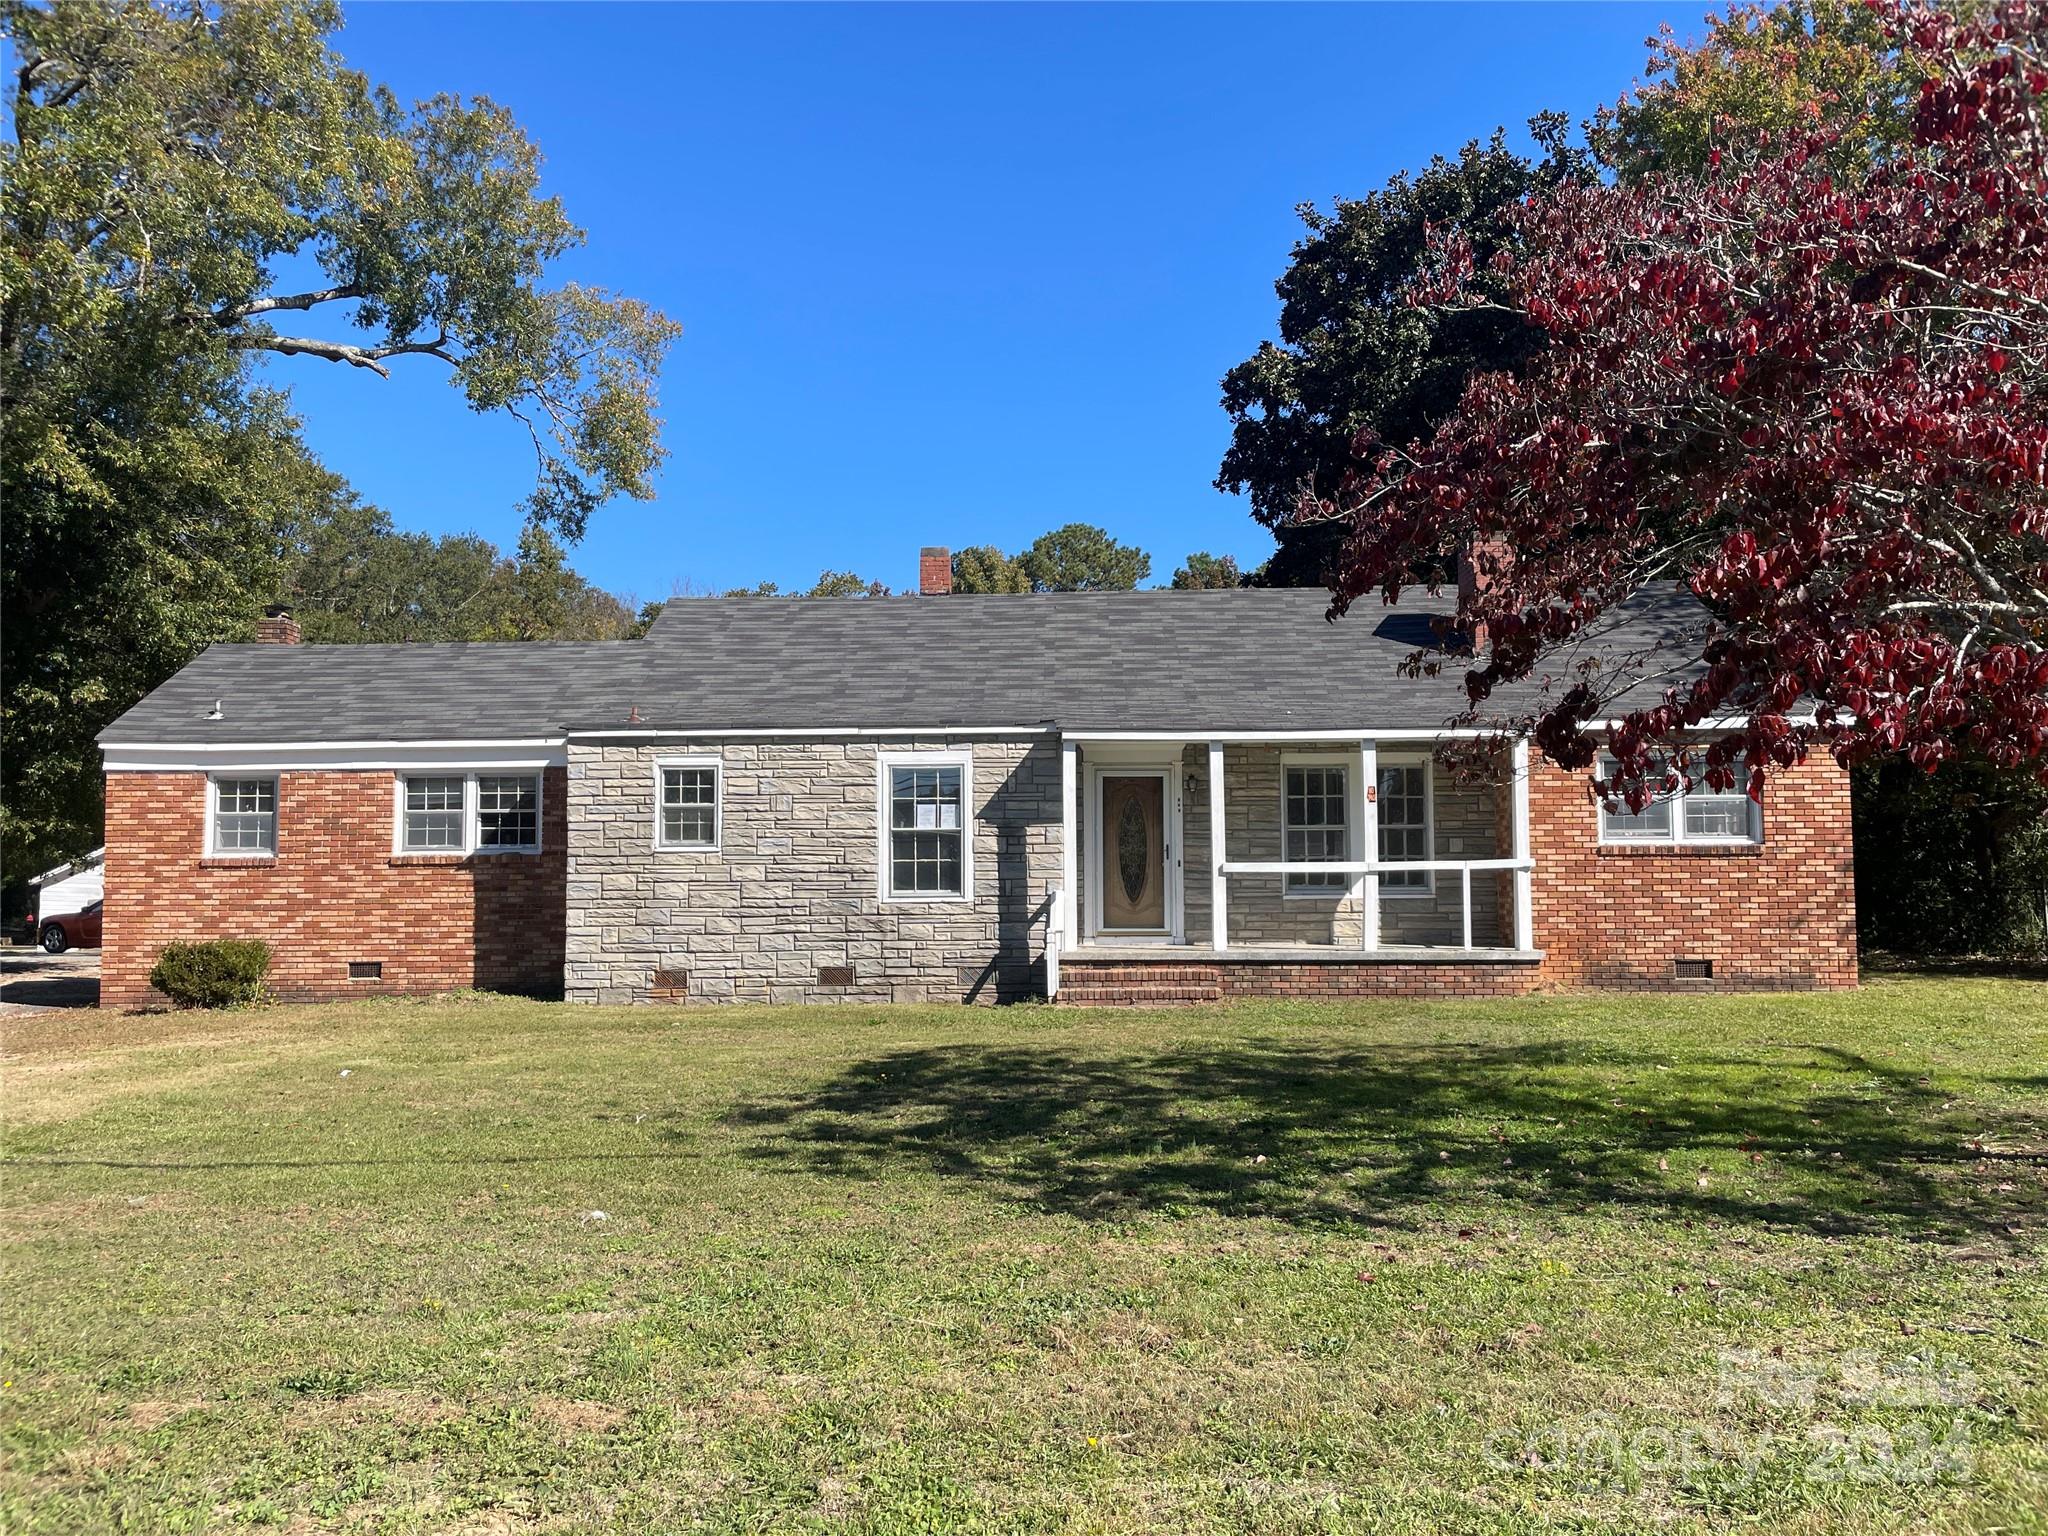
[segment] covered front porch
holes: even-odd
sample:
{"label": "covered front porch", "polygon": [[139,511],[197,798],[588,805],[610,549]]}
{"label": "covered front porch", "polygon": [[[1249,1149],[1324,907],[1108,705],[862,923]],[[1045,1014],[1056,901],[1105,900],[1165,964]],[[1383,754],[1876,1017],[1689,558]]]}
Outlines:
{"label": "covered front porch", "polygon": [[[1170,735],[1072,731],[1062,738],[1063,875],[1046,913],[1046,993],[1065,1001],[1197,1001],[1224,995],[1343,995],[1378,992],[1527,990],[1541,957],[1533,943],[1527,743],[1487,748],[1475,734],[1407,731]],[[1438,760],[1446,741],[1465,748],[1455,769]]]}

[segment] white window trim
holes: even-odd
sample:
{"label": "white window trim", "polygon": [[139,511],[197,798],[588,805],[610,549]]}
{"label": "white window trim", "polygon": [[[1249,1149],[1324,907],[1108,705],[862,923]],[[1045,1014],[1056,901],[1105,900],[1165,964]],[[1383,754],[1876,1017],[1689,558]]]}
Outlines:
{"label": "white window trim", "polygon": [[[276,773],[248,772],[225,772],[207,775],[204,840],[205,858],[273,861],[278,855],[278,845],[281,840],[281,776]],[[218,789],[221,780],[240,781],[269,780],[272,786],[273,843],[269,849],[222,848],[217,845]]]}
{"label": "white window trim", "polygon": [[[1423,793],[1425,858],[1436,859],[1434,760],[1431,754],[1401,753],[1382,753],[1378,757],[1376,766],[1404,768],[1420,766],[1423,771]],[[1381,900],[1434,900],[1436,895],[1436,870],[1424,870],[1422,884],[1411,886],[1389,886],[1387,872],[1383,868],[1379,884]],[[1375,837],[1382,827],[1382,816],[1376,812],[1374,819]]]}
{"label": "white window trim", "polygon": [[[724,788],[722,758],[710,755],[658,757],[653,765],[653,797],[652,848],[657,853],[691,855],[719,855],[722,851]],[[670,843],[663,839],[663,773],[670,769],[707,770],[713,772],[712,837],[709,843]]]}
{"label": "white window trim", "polygon": [[[877,888],[880,901],[890,905],[960,904],[972,902],[974,891],[975,808],[972,753],[968,750],[878,753],[876,778],[877,800]],[[899,894],[893,892],[890,828],[891,774],[895,769],[940,767],[957,766],[962,774],[961,893],[914,892]]]}
{"label": "white window trim", "polygon": [[[543,852],[545,817],[545,771],[491,766],[478,770],[424,769],[394,773],[392,852],[395,858],[425,859],[465,857],[532,856]],[[458,848],[410,848],[405,845],[405,791],[408,780],[412,779],[455,778],[463,780],[462,845]],[[536,783],[535,843],[521,846],[479,846],[479,796],[478,781],[480,777],[532,778]]]}
{"label": "white window trim", "polygon": [[[1286,862],[1288,775],[1289,769],[1313,767],[1339,769],[1345,773],[1345,845],[1343,861],[1358,859],[1359,833],[1364,821],[1358,757],[1349,753],[1291,752],[1282,754],[1278,802],[1281,862]],[[1343,875],[1344,885],[1296,888],[1285,874],[1281,878],[1283,900],[1294,901],[1341,901],[1357,887],[1357,876]]]}
{"label": "white window trim", "polygon": [[[1745,793],[1743,797],[1748,809],[1748,830],[1746,835],[1731,837],[1692,835],[1686,830],[1685,801],[1697,791],[1688,786],[1665,796],[1671,808],[1669,835],[1609,836],[1607,810],[1596,796],[1594,804],[1597,845],[1616,847],[1668,847],[1672,846],[1745,847],[1762,845],[1765,839],[1762,804]],[[1599,760],[1598,771],[1601,777],[1610,776],[1615,767],[1614,760],[1603,755]]]}

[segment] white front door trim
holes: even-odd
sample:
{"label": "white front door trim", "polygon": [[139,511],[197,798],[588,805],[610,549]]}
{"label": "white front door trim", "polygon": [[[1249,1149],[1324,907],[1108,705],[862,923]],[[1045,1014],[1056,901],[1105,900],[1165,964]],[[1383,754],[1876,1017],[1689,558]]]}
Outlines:
{"label": "white front door trim", "polygon": [[[1085,941],[1130,944],[1184,945],[1183,852],[1182,842],[1183,792],[1180,754],[1177,747],[1169,759],[1155,754],[1141,759],[1120,754],[1107,763],[1096,753],[1086,754],[1096,759],[1089,767],[1083,826],[1089,852],[1085,870],[1086,900]],[[1159,777],[1162,781],[1162,820],[1167,930],[1163,932],[1104,931],[1102,924],[1103,883],[1108,863],[1102,832],[1102,780],[1106,777]]]}

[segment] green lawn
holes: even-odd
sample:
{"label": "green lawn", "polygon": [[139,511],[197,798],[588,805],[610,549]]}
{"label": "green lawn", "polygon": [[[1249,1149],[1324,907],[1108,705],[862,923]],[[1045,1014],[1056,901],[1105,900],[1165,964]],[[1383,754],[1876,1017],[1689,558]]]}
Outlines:
{"label": "green lawn", "polygon": [[940,1009],[590,1010],[484,998],[180,1016],[7,1019],[0,1527],[15,1533],[283,1527],[292,1531],[1405,1532],[2048,1531],[2048,985],[1890,979],[1845,996],[1263,1006],[1167,1013]]}

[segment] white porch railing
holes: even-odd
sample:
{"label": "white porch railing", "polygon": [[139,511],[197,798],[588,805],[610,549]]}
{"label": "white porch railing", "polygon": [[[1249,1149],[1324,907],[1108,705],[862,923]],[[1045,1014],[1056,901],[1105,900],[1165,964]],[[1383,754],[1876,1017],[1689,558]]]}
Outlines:
{"label": "white porch railing", "polygon": [[1532,858],[1495,857],[1463,860],[1341,861],[1318,862],[1226,861],[1219,866],[1221,875],[1318,875],[1345,874],[1362,876],[1367,919],[1363,926],[1361,948],[1378,949],[1378,882],[1380,875],[1416,872],[1456,872],[1460,878],[1461,948],[1473,949],[1471,879],[1473,872],[1528,872],[1534,867]]}
{"label": "white porch railing", "polygon": [[1530,837],[1530,744],[1526,737],[1513,741],[1508,782],[1510,855],[1464,860],[1365,860],[1323,863],[1227,860],[1224,847],[1226,825],[1225,764],[1226,743],[1269,745],[1291,740],[1347,743],[1357,755],[1353,761],[1362,793],[1357,809],[1359,847],[1378,847],[1378,735],[1409,745],[1472,733],[1393,730],[1384,733],[1308,732],[1190,734],[1185,737],[1121,737],[1111,731],[1068,736],[1061,747],[1062,885],[1049,902],[1046,935],[1048,996],[1057,990],[1059,954],[1081,946],[1082,885],[1079,868],[1080,752],[1082,740],[1112,742],[1162,739],[1191,746],[1206,740],[1209,857],[1185,861],[1189,874],[1206,863],[1210,885],[1210,948],[1228,950],[1228,875],[1346,874],[1355,877],[1351,891],[1362,899],[1361,951],[1380,950],[1380,881],[1385,874],[1446,870],[1459,876],[1462,948],[1473,949],[1472,877],[1475,872],[1512,872],[1512,928],[1501,936],[1521,953],[1534,950],[1533,858]]}
{"label": "white porch railing", "polygon": [[1044,952],[1046,996],[1049,1001],[1057,997],[1060,984],[1060,963],[1065,934],[1063,908],[1064,892],[1056,887],[1049,892],[1044,921]]}

